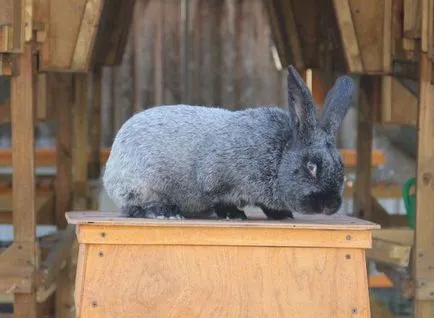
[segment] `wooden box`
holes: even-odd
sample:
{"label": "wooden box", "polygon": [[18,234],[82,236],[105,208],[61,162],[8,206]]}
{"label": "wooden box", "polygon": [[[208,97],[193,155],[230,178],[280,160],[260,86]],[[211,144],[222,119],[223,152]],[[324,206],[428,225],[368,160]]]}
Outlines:
{"label": "wooden box", "polygon": [[379,226],[369,222],[341,216],[297,216],[294,221],[249,220],[243,221],[209,220],[156,220],[121,218],[117,213],[89,212],[69,212],[67,218],[69,223],[76,224],[79,252],[75,296],[77,317],[124,317],[312,317],[370,317],[367,273],[364,250],[371,247],[371,230]]}

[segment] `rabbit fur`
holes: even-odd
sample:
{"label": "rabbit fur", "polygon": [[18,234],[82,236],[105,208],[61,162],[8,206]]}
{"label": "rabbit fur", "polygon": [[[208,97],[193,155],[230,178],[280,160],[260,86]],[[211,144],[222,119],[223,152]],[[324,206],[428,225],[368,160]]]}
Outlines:
{"label": "rabbit fur", "polygon": [[292,212],[308,214],[321,213],[329,215],[338,211],[341,205],[344,185],[344,166],[335,144],[335,136],[346,113],[351,105],[356,85],[348,75],[339,77],[325,99],[323,110],[320,115],[309,90],[295,68],[290,66],[288,72],[288,85],[289,111],[274,107],[260,107],[231,110],[221,108],[183,105],[169,105],[150,108],[134,115],[123,124],[114,140],[103,177],[103,184],[109,196],[125,216],[151,218],[198,218],[216,215],[221,218],[247,218],[241,209],[247,205],[259,206],[269,219],[293,218]]}

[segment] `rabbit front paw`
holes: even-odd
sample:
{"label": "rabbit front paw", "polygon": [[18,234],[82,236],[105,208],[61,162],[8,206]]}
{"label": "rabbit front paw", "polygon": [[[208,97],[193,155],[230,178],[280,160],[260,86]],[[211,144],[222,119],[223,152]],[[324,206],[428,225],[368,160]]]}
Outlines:
{"label": "rabbit front paw", "polygon": [[128,217],[135,218],[165,219],[185,219],[180,211],[176,206],[164,204],[159,202],[148,202],[142,205],[133,205],[127,206],[121,209],[123,214]]}
{"label": "rabbit front paw", "polygon": [[277,220],[290,219],[294,219],[292,211],[288,210],[278,210],[270,209],[264,206],[265,205],[260,205],[260,207],[268,219]]}
{"label": "rabbit front paw", "polygon": [[214,206],[214,208],[215,212],[219,218],[225,219],[238,220],[243,220],[247,219],[245,212],[237,208],[237,206],[228,204],[218,204]]}

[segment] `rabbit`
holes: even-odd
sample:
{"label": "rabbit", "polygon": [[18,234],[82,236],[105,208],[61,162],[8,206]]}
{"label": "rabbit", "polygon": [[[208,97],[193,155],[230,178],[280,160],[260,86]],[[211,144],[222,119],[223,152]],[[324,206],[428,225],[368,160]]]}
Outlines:
{"label": "rabbit", "polygon": [[180,219],[187,218],[206,218],[213,215],[219,218],[242,219],[248,218],[242,209],[247,206],[258,206],[269,220],[294,219],[293,213],[333,215],[341,207],[344,184],[344,166],[335,143],[336,134],[352,102],[356,86],[351,77],[344,75],[338,78],[326,97],[323,110],[320,114],[309,89],[295,68],[291,64],[288,69],[287,85],[290,111],[275,107],[254,107],[235,110],[206,106],[176,105],[166,105],[150,108],[135,114],[123,124],[114,139],[103,177],[103,184],[109,196],[120,210],[123,216],[138,218]]}

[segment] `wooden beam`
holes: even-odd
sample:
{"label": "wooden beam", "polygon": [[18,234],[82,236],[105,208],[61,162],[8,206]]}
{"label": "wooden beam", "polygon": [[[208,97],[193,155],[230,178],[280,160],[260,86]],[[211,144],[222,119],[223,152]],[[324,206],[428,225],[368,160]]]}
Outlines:
{"label": "wooden beam", "polygon": [[364,68],[360,49],[359,50],[359,45],[351,12],[350,5],[348,0],[333,0],[334,10],[336,17],[343,45],[344,53],[346,58],[348,69],[351,73],[362,73]]}
{"label": "wooden beam", "polygon": [[[23,52],[19,58],[20,75],[12,77],[11,84],[11,115],[12,139],[13,197],[14,242],[21,242],[34,246],[28,251],[27,260],[36,269],[38,263],[36,233],[35,184],[34,161],[34,100],[35,87],[34,78],[35,67],[32,44],[25,44]],[[15,310],[14,317],[31,318],[36,317],[37,306],[36,305],[36,294],[34,290],[27,294],[15,294]],[[34,280],[34,276],[29,279]]]}

